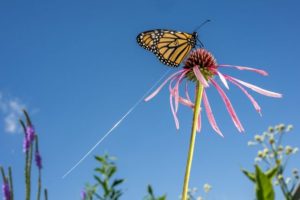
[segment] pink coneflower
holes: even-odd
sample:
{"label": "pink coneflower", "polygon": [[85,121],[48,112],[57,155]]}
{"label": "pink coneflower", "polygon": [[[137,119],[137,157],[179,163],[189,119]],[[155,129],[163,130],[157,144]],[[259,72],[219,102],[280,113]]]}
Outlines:
{"label": "pink coneflower", "polygon": [[[168,77],[156,90],[144,100],[148,101],[157,95],[162,88],[169,82],[170,102],[171,109],[175,122],[176,128],[179,129],[179,121],[177,115],[179,104],[182,104],[193,109],[193,119],[189,150],[188,155],[184,180],[182,196],[182,200],[188,200],[188,187],[191,169],[196,136],[197,129],[199,132],[201,128],[201,110],[200,105],[203,98],[204,107],[210,124],[214,130],[221,136],[223,135],[218,126],[214,117],[205,89],[211,86],[215,87],[224,102],[230,116],[234,124],[239,132],[243,132],[244,129],[229,99],[224,91],[214,78],[219,77],[224,86],[229,89],[228,81],[236,86],[247,96],[254,107],[260,114],[261,108],[254,98],[250,95],[246,89],[247,88],[266,96],[279,98],[283,96],[278,93],[272,92],[261,88],[228,75],[222,74],[218,69],[221,68],[231,67],[239,70],[243,70],[255,72],[266,77],[267,73],[265,71],[248,67],[227,65],[218,65],[211,53],[204,49],[195,49],[190,55],[186,61],[183,69],[182,69]],[[185,90],[184,95],[180,95],[179,87],[184,79],[191,81],[196,83],[195,102],[191,100],[187,89],[188,81],[185,82]]]}
{"label": "pink coneflower", "polygon": [[[183,69],[182,69],[168,77],[156,90],[144,100],[148,101],[157,95],[162,88],[169,82],[170,100],[170,104],[175,123],[177,129],[179,129],[179,122],[177,114],[179,103],[194,109],[194,104],[191,100],[188,91],[188,81],[185,82],[185,90],[184,95],[180,95],[179,87],[184,79],[194,82],[199,82],[204,88],[202,95],[204,106],[208,120],[213,129],[220,135],[223,136],[217,124],[212,111],[205,89],[211,86],[215,87],[224,102],[230,116],[234,124],[239,132],[243,132],[244,129],[230,101],[225,92],[215,79],[216,75],[227,89],[229,89],[228,81],[229,82],[238,87],[249,99],[258,113],[261,113],[261,108],[254,98],[250,95],[246,89],[247,88],[266,96],[278,98],[282,97],[281,94],[269,91],[261,88],[228,75],[224,74],[219,71],[220,68],[234,68],[241,70],[252,71],[264,76],[269,75],[265,71],[258,69],[248,67],[218,64],[211,53],[204,49],[195,49],[186,61]],[[201,112],[199,112],[197,130],[200,131],[201,125]]]}

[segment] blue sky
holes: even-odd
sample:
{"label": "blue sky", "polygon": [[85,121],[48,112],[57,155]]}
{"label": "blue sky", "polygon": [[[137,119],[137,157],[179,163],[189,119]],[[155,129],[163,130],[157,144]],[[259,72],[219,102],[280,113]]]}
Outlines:
{"label": "blue sky", "polygon": [[[92,172],[96,163],[91,155],[64,180],[60,177],[79,160],[111,127],[167,70],[153,55],[138,46],[135,40],[137,34],[146,30],[158,28],[165,28],[191,32],[206,19],[213,20],[199,31],[200,38],[208,50],[212,52],[219,63],[243,65],[262,68],[269,72],[269,77],[262,77],[250,72],[227,69],[222,71],[268,89],[283,93],[284,99],[274,99],[261,96],[253,93],[262,107],[262,119],[255,111],[244,95],[232,86],[228,94],[246,130],[246,134],[240,134],[235,128],[218,94],[213,90],[208,91],[213,111],[225,138],[220,137],[210,128],[207,119],[203,116],[203,130],[197,137],[190,186],[201,188],[204,183],[209,183],[214,187],[209,199],[253,199],[253,187],[240,171],[241,166],[251,169],[256,150],[247,147],[247,143],[254,135],[263,131],[271,124],[290,123],[295,125],[295,132],[286,138],[286,143],[295,146],[300,144],[300,138],[297,134],[299,121],[299,65],[298,58],[300,50],[299,40],[300,30],[299,2],[295,0],[281,1],[277,0],[233,1],[187,1],[167,0],[139,1],[135,0],[119,1],[74,1],[24,2],[0,1],[0,90],[2,102],[15,102],[28,108],[40,137],[40,147],[44,162],[43,183],[49,190],[50,199],[78,199],[81,189],[85,183],[92,180]],[[167,193],[169,199],[176,199],[181,192],[191,124],[192,114],[190,110],[182,107],[179,113],[181,127],[178,132],[175,127],[168,103],[168,91],[166,87],[156,98],[148,103],[141,103],[124,121],[92,154],[99,155],[106,151],[118,157],[119,172],[118,176],[126,178],[123,200],[141,199],[146,194],[146,185],[150,183],[158,194]],[[2,110],[0,128],[0,163],[5,166],[13,165],[18,200],[23,197],[23,180],[15,178],[23,175],[22,133],[7,133],[5,120],[9,113],[13,113],[13,119],[17,119],[19,112],[11,108],[10,112]],[[289,165],[299,167],[300,159],[298,154]]]}

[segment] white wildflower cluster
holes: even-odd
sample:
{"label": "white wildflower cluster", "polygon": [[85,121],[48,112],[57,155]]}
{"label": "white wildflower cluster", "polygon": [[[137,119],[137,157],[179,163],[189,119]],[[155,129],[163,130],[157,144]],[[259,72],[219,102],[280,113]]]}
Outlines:
{"label": "white wildflower cluster", "polygon": [[[188,200],[204,200],[204,197],[201,195],[197,195],[198,191],[199,192],[198,188],[194,187],[193,188],[189,188],[188,191]],[[203,190],[205,193],[209,193],[211,191],[212,187],[210,184],[206,183],[203,186]],[[180,194],[179,199],[182,199],[182,197]]]}
{"label": "white wildflower cluster", "polygon": [[297,169],[293,169],[292,176],[288,177],[284,177],[284,171],[288,161],[292,155],[296,154],[300,149],[297,147],[293,147],[290,145],[282,145],[282,138],[286,136],[290,132],[294,129],[292,125],[278,124],[279,125],[269,127],[267,131],[266,131],[261,134],[256,134],[252,140],[248,142],[248,146],[257,146],[261,148],[258,151],[255,159],[255,163],[259,163],[261,165],[265,165],[269,169],[275,168],[273,167],[278,166],[278,170],[274,184],[279,186],[285,190],[293,190],[295,185],[299,184],[299,173]]}
{"label": "white wildflower cluster", "polygon": [[284,156],[288,156],[297,153],[300,149],[296,147],[292,147],[289,145],[285,146],[281,145],[281,141],[284,134],[289,132],[294,129],[292,125],[277,124],[279,125],[277,125],[273,127],[268,127],[268,131],[266,131],[261,134],[256,134],[253,139],[254,140],[248,141],[248,146],[255,146],[259,145],[262,146],[262,149],[258,151],[257,156],[255,159],[256,164],[257,163],[263,161],[267,163],[271,164],[270,162],[280,163],[285,159]]}

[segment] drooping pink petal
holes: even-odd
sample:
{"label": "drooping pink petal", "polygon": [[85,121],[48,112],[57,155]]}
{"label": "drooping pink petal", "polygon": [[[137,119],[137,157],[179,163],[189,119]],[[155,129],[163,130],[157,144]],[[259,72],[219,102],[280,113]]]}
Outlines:
{"label": "drooping pink petal", "polygon": [[282,96],[282,94],[273,92],[271,91],[266,90],[254,85],[243,81],[230,76],[225,76],[226,78],[228,77],[239,83],[244,86],[249,88],[254,91],[263,95],[276,98],[281,98]]}
{"label": "drooping pink petal", "polygon": [[177,77],[173,77],[170,82],[169,84],[170,98],[170,104],[171,110],[175,123],[176,129],[179,129],[179,122],[176,111],[175,110],[173,103],[174,92],[176,92],[172,87],[172,85],[173,81],[177,79]]}
{"label": "drooping pink petal", "polygon": [[200,70],[199,69],[199,65],[198,67],[197,65],[193,67],[193,70],[196,77],[201,84],[205,87],[209,87],[209,85],[205,78],[202,74]]}
{"label": "drooping pink petal", "polygon": [[201,112],[202,110],[201,107],[199,112],[197,122],[198,120],[197,127],[197,132],[200,132],[201,130],[202,125],[201,120]]}
{"label": "drooping pink petal", "polygon": [[218,70],[217,73],[220,79],[226,88],[229,90],[229,87],[227,82],[225,78],[222,73],[221,74]]}
{"label": "drooping pink petal", "polygon": [[191,101],[188,91],[188,83],[186,80],[185,88],[185,92],[186,98],[190,101]]}
{"label": "drooping pink petal", "polygon": [[261,115],[261,108],[254,98],[253,99],[252,95],[249,94],[245,88],[244,88],[239,84],[229,77],[227,77],[228,80],[235,85],[241,89],[241,90],[249,99],[258,113]]}
{"label": "drooping pink petal", "polygon": [[194,107],[194,103],[189,100],[179,96],[179,103],[180,103],[193,109]]}
{"label": "drooping pink petal", "polygon": [[178,105],[179,103],[178,101],[179,97],[178,99],[179,95],[179,88],[176,83],[175,86],[172,88],[172,82],[174,81],[179,82],[178,79],[179,81],[179,76],[174,77],[170,82],[170,86],[172,89],[170,90],[170,95],[171,93],[175,101],[175,112],[179,111],[178,110]]}
{"label": "drooping pink petal", "polygon": [[176,128],[178,131],[179,127],[179,121],[173,105],[173,98],[171,94],[170,95],[170,104],[171,110],[175,123]]}
{"label": "drooping pink petal", "polygon": [[203,99],[204,105],[206,112],[209,122],[212,127],[220,136],[224,137],[218,126],[216,122],[212,111],[210,106],[209,101],[206,94],[205,89],[203,92]]}
{"label": "drooping pink petal", "polygon": [[229,99],[226,95],[225,93],[219,85],[212,79],[210,80],[211,82],[215,87],[219,93],[222,98],[222,100],[223,100],[230,115],[235,125],[240,132],[243,132],[244,130],[244,129],[241,123],[240,122],[238,117]]}
{"label": "drooping pink petal", "polygon": [[218,67],[230,67],[235,68],[239,70],[244,70],[251,71],[255,72],[264,76],[267,76],[268,74],[266,71],[259,69],[248,67],[243,66],[227,65],[218,65]]}
{"label": "drooping pink petal", "polygon": [[146,98],[145,99],[144,101],[148,101],[150,100],[157,95],[160,91],[165,85],[167,82],[178,74],[182,73],[182,72],[187,70],[184,69],[182,70],[181,70],[169,76],[157,89]]}
{"label": "drooping pink petal", "polygon": [[188,70],[184,71],[183,71],[178,78],[176,84],[174,88],[176,92],[175,93],[175,97],[174,95],[175,101],[175,109],[176,113],[178,111],[179,97],[179,86],[185,76],[188,71]]}
{"label": "drooping pink petal", "polygon": [[[177,99],[178,103],[180,103],[193,109],[194,107],[194,103],[189,99],[191,98],[186,99],[186,98],[179,96],[181,95],[176,95],[178,94],[177,90],[178,90],[176,87],[172,88],[172,85],[174,81],[178,80],[178,75],[177,77],[173,77],[173,79],[171,79],[169,86],[170,96],[171,94],[174,99],[178,98]],[[176,108],[175,111],[176,112],[177,112]]]}

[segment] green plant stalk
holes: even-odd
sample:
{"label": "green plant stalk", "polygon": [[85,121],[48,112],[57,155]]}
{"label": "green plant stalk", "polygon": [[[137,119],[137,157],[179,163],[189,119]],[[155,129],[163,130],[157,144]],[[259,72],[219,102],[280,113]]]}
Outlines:
{"label": "green plant stalk", "polygon": [[10,166],[8,169],[9,183],[10,190],[11,200],[15,199],[14,198],[13,187],[13,185],[12,170]]}
{"label": "green plant stalk", "polygon": [[[37,196],[37,200],[40,200],[41,192],[42,183],[41,182],[41,170],[39,167],[38,172],[38,185]],[[36,135],[35,138],[35,149],[36,153],[39,152],[38,139],[38,135]]]}
{"label": "green plant stalk", "polygon": [[31,170],[32,158],[33,150],[32,145],[31,145],[28,152],[26,152],[26,165],[25,169],[26,183],[26,198],[24,199],[29,200],[30,200],[31,190]]}
{"label": "green plant stalk", "polygon": [[[25,200],[30,200],[30,185],[29,168],[29,164],[28,166],[29,160],[29,156],[30,152],[28,151],[26,151],[25,154],[25,172],[24,170],[25,174]],[[24,122],[20,119],[19,121],[23,129],[24,133],[24,137],[26,137],[26,127]],[[24,113],[24,111],[23,109],[24,114],[26,111]]]}
{"label": "green plant stalk", "polygon": [[26,188],[25,194],[25,198],[26,200],[30,200],[30,194],[29,189],[30,191],[29,182],[28,169],[29,153],[27,150],[25,157],[25,188],[26,186],[25,190]]}
{"label": "green plant stalk", "polygon": [[48,200],[48,194],[47,189],[44,189],[44,199],[47,200]]}
{"label": "green plant stalk", "polygon": [[1,165],[0,167],[0,170],[2,177],[4,183],[6,180],[4,169]]}
{"label": "green plant stalk", "polygon": [[37,200],[40,200],[41,192],[41,171],[39,168],[38,175],[38,187],[37,196]]}
{"label": "green plant stalk", "polygon": [[200,106],[201,104],[203,91],[204,87],[197,80],[196,91],[196,97],[194,109],[193,120],[191,133],[189,150],[188,155],[186,166],[183,189],[182,196],[182,200],[187,200],[188,196],[188,188],[190,175],[192,163],[193,156],[195,143],[196,138],[196,134],[198,123],[198,118],[200,110]]}

